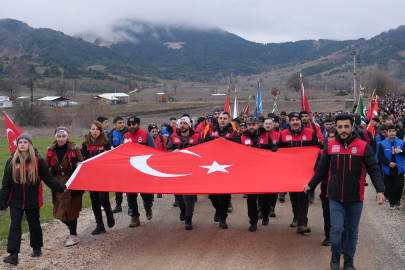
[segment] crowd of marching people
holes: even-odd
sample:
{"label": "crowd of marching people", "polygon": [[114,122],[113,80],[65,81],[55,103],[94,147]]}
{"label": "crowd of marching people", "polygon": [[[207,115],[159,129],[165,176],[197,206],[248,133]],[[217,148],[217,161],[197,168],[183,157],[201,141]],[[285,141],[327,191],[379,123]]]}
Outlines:
{"label": "crowd of marching people", "polygon": [[[42,205],[41,180],[53,190],[54,217],[66,224],[69,234],[65,246],[77,245],[80,241],[77,235],[77,224],[82,202],[83,191],[67,190],[65,185],[77,166],[81,162],[126,143],[136,143],[171,152],[187,148],[221,138],[250,147],[276,152],[280,148],[316,146],[320,149],[314,168],[315,174],[301,192],[289,192],[292,211],[290,227],[296,227],[299,234],[312,232],[308,224],[308,207],[315,199],[315,190],[319,183],[324,221],[324,239],[321,244],[332,248],[331,269],[340,269],[340,254],[344,253],[344,269],[354,269],[353,260],[357,244],[359,223],[363,204],[367,173],[376,190],[378,203],[389,202],[389,210],[401,209],[401,199],[404,186],[404,160],[405,96],[393,92],[379,99],[379,112],[372,119],[362,118],[352,112],[341,111],[317,113],[305,111],[254,116],[243,113],[234,118],[223,108],[217,106],[204,117],[193,119],[186,113],[178,119],[173,117],[159,127],[156,123],[150,123],[145,131],[141,129],[141,119],[135,116],[125,119],[119,116],[113,119],[113,128],[110,132],[108,119],[101,116],[91,124],[89,132],[81,146],[69,140],[69,130],[65,127],[58,127],[54,132],[55,140],[43,159],[34,148],[33,138],[26,132],[17,138],[18,149],[7,162],[0,194],[0,211],[10,208],[11,224],[7,247],[9,254],[3,262],[17,264],[21,240],[21,222],[24,212],[29,222],[32,257],[41,256],[42,232],[39,221],[39,209]],[[255,232],[260,219],[263,226],[268,225],[270,217],[276,217],[276,202],[285,202],[287,193],[247,194],[242,196],[247,199],[247,214],[249,218],[249,231]],[[109,229],[115,226],[114,214],[122,212],[123,193],[115,192],[115,206],[110,204],[109,193],[89,191],[96,225],[92,235],[106,233],[103,210]],[[231,194],[209,195],[213,206],[214,220],[223,230],[228,228],[227,217],[233,210]],[[192,230],[194,207],[197,200],[197,195],[173,195],[173,206],[180,209],[179,219],[184,223],[186,230]],[[136,193],[127,193],[129,227],[141,226]],[[140,194],[147,219],[153,219],[154,194]],[[371,125],[376,129],[374,135],[366,128]]]}

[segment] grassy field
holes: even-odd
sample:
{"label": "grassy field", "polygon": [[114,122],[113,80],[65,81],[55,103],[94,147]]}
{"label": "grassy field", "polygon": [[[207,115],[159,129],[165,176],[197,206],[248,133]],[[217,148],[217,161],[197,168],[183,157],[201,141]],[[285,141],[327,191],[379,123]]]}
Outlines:
{"label": "grassy field", "polygon": [[[40,209],[41,223],[47,222],[51,223],[53,219],[53,205],[51,199],[51,190],[45,185],[43,185],[44,189],[43,197],[44,199],[44,206]],[[10,224],[9,212],[0,212],[0,246],[3,247],[5,246],[8,235]],[[10,157],[10,153],[8,147],[8,143],[6,138],[0,138],[0,175],[1,179],[3,178],[4,170],[6,162]],[[55,138],[44,138],[42,139],[34,139],[34,145],[38,150],[40,155],[44,157],[47,151],[47,147],[51,145]],[[85,193],[83,197],[83,207],[90,207],[91,203],[90,198],[88,193]],[[23,233],[29,232],[27,221],[24,214],[22,225]],[[81,142],[83,139],[76,139],[72,138],[71,140],[77,142]]]}

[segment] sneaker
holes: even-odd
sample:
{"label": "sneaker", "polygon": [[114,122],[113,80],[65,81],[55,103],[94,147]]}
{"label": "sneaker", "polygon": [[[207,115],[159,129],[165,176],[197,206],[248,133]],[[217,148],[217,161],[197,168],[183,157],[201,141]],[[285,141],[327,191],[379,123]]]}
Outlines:
{"label": "sneaker", "polygon": [[153,216],[152,209],[152,208],[148,209],[145,209],[146,215],[147,220],[151,220]]}
{"label": "sneaker", "polygon": [[311,231],[312,230],[308,227],[306,226],[308,225],[300,225],[297,229],[297,233],[303,234],[306,233],[310,233]]}
{"label": "sneaker", "polygon": [[325,238],[322,243],[322,246],[330,246],[330,238],[329,237],[325,237]]}
{"label": "sneaker", "polygon": [[90,234],[94,235],[98,235],[103,233],[107,233],[106,232],[104,225],[97,225],[96,229],[92,231],[92,233]]}
{"label": "sneaker", "polygon": [[157,194],[157,198],[162,198],[162,194]]}
{"label": "sneaker", "polygon": [[332,255],[330,263],[330,268],[333,270],[339,270],[340,268],[340,254],[338,253],[332,253]]}
{"label": "sneaker", "polygon": [[249,226],[249,231],[252,232],[256,231],[257,229],[257,224],[255,223],[253,224],[251,224],[250,228]]}
{"label": "sneaker", "polygon": [[389,210],[395,210],[396,209],[396,205],[390,205]]}
{"label": "sneaker", "polygon": [[140,226],[140,221],[139,216],[131,216],[131,223],[130,221],[129,227],[135,227]]}
{"label": "sneaker", "polygon": [[283,193],[279,193],[279,201],[283,203],[285,202],[285,194]]}
{"label": "sneaker", "polygon": [[396,203],[396,207],[399,209],[403,208],[402,207],[402,203],[403,202],[399,201]]}
{"label": "sneaker", "polygon": [[218,222],[219,220],[219,214],[217,211],[214,215],[214,222]]}
{"label": "sneaker", "polygon": [[230,202],[227,212],[230,213],[233,211],[233,206],[231,202]]}
{"label": "sneaker", "polygon": [[77,236],[73,235],[70,235],[68,239],[65,244],[66,247],[72,246],[77,244],[81,241],[80,240]]}
{"label": "sneaker", "polygon": [[349,259],[350,260],[345,260],[344,263],[344,269],[347,270],[356,270],[356,269],[353,264],[353,260]]}
{"label": "sneaker", "polygon": [[298,227],[298,221],[295,219],[294,218],[291,224],[290,222],[290,227]]}
{"label": "sneaker", "polygon": [[186,209],[185,208],[183,209],[179,209],[181,210],[180,215],[180,221],[184,221],[185,219]]}
{"label": "sneaker", "polygon": [[221,221],[220,219],[219,223],[219,227],[222,229],[228,229],[228,224],[227,226],[226,221]]}
{"label": "sneaker", "polygon": [[192,228],[192,217],[186,217],[185,220],[185,229],[188,230],[192,230],[193,226]]}
{"label": "sneaker", "polygon": [[248,196],[249,195],[245,194],[244,193],[243,198],[247,198]]}
{"label": "sneaker", "polygon": [[19,262],[18,257],[18,253],[14,252],[16,253],[10,253],[10,255],[3,258],[3,262],[5,263],[9,263],[14,265],[18,265]]}
{"label": "sneaker", "polygon": [[341,243],[341,254],[345,254],[345,250],[346,244],[345,243]]}
{"label": "sneaker", "polygon": [[37,248],[39,249],[33,249],[33,251],[30,256],[33,257],[40,257],[42,255],[41,248]]}
{"label": "sneaker", "polygon": [[101,210],[104,211],[105,210],[101,205]]}
{"label": "sneaker", "polygon": [[113,213],[117,213],[122,212],[122,210],[121,203],[117,202],[116,206],[112,211]]}
{"label": "sneaker", "polygon": [[263,218],[262,223],[263,226],[265,226],[269,224],[269,218]]}
{"label": "sneaker", "polygon": [[114,227],[115,223],[115,221],[112,210],[111,209],[108,211],[104,211],[106,212],[107,222],[108,227],[110,228]]}
{"label": "sneaker", "polygon": [[276,208],[272,206],[271,205],[270,210],[269,216],[272,217],[276,217],[275,209]]}

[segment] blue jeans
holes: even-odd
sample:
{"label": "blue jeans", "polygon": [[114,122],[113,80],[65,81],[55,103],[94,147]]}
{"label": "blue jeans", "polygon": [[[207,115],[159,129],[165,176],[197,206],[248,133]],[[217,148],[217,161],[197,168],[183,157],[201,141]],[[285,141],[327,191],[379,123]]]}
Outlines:
{"label": "blue jeans", "polygon": [[330,235],[331,249],[332,253],[341,253],[341,234],[343,233],[345,216],[346,216],[346,225],[347,231],[346,248],[344,258],[345,261],[349,259],[353,260],[357,245],[359,224],[361,216],[363,206],[363,202],[341,202],[329,199],[331,228]]}
{"label": "blue jeans", "polygon": [[175,195],[175,197],[180,209],[185,209],[186,211],[185,217],[191,217],[193,216],[195,201],[195,195]]}

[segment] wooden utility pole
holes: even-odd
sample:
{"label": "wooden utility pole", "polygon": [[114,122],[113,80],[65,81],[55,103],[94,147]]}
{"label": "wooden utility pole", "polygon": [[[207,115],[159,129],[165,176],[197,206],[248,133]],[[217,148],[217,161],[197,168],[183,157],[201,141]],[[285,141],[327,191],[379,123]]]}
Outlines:
{"label": "wooden utility pole", "polygon": [[33,101],[34,103],[33,94],[33,80],[32,75],[29,75],[31,86],[31,111],[33,108]]}

